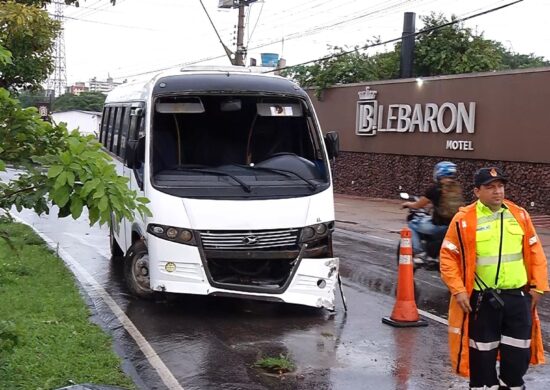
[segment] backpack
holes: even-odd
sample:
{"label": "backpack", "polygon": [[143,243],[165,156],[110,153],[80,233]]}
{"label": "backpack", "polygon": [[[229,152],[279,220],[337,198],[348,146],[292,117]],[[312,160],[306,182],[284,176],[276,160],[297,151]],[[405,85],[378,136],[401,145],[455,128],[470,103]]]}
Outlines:
{"label": "backpack", "polygon": [[454,181],[443,183],[441,185],[441,193],[439,203],[435,210],[437,214],[441,219],[450,221],[456,213],[460,207],[464,205],[464,202],[462,190],[462,186],[458,182],[453,180]]}

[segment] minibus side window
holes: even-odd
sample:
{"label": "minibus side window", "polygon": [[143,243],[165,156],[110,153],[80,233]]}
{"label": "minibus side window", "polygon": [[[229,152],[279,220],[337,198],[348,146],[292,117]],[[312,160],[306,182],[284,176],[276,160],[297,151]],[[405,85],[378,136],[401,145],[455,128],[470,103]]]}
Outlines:
{"label": "minibus side window", "polygon": [[311,140],[312,145],[314,146],[315,152],[315,159],[322,159],[321,145],[320,145],[318,136],[317,135],[317,131],[313,121],[313,118],[310,116],[308,116],[307,121],[308,130],[308,134]]}
{"label": "minibus side window", "polygon": [[130,124],[130,109],[131,108],[127,107],[124,112],[123,118],[120,135],[120,152],[117,154],[123,159],[125,158],[126,146],[127,143]]}
{"label": "minibus side window", "polygon": [[118,107],[111,107],[111,112],[109,117],[108,128],[107,132],[106,141],[104,144],[107,150],[112,150],[112,144],[114,128],[114,124],[117,111],[118,111]]}
{"label": "minibus side window", "polygon": [[109,114],[110,108],[108,107],[104,107],[103,112],[99,138],[100,143],[104,144],[107,130],[107,125]]}
{"label": "minibus side window", "polygon": [[113,131],[113,139],[111,151],[115,154],[118,155],[119,151],[119,136],[121,129],[122,116],[123,116],[125,111],[125,107],[119,107],[117,111],[116,119],[115,124]]}
{"label": "minibus side window", "polygon": [[140,115],[131,115],[130,117],[129,134],[128,133],[129,140],[137,140],[141,137],[145,136],[145,131],[144,127],[145,124],[144,117]]}
{"label": "minibus side window", "polygon": [[[132,107],[127,109],[129,122],[128,137],[128,141],[131,141],[132,148],[127,150],[130,153],[134,153],[134,156],[141,154],[135,151],[138,146],[137,140],[145,136],[145,121],[143,113],[144,111],[144,107],[140,105],[139,107]],[[140,158],[140,161],[134,161],[134,169],[133,169],[136,180],[140,189],[143,189],[143,181],[144,167],[143,154],[137,158]]]}

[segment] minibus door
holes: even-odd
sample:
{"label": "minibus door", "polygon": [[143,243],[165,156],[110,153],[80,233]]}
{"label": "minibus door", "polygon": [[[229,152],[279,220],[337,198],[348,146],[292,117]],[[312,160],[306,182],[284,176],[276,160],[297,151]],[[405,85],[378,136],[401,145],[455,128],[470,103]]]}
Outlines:
{"label": "minibus door", "polygon": [[[138,197],[144,196],[143,187],[144,162],[145,148],[145,120],[144,116],[145,110],[142,102],[137,105],[133,105],[130,112],[130,126],[123,175],[128,178],[128,184],[131,189],[136,191]],[[132,242],[132,227],[133,223],[124,218],[124,228],[126,239],[126,247],[129,248]],[[137,219],[142,218],[136,213],[135,218]]]}

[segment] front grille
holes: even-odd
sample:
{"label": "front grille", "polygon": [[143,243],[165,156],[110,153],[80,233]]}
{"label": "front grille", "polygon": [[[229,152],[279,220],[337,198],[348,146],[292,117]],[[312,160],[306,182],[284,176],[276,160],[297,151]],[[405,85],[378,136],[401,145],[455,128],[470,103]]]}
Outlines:
{"label": "front grille", "polygon": [[218,249],[239,250],[262,249],[291,247],[297,244],[299,229],[280,229],[278,230],[246,231],[203,231],[199,232],[204,249],[211,250]]}

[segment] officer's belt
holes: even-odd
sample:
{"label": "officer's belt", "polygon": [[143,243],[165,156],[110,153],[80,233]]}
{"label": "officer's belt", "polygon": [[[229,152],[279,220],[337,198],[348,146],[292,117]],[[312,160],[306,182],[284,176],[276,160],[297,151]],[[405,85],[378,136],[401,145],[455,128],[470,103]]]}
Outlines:
{"label": "officer's belt", "polygon": [[526,290],[524,286],[522,287],[510,289],[495,289],[494,291],[498,293],[499,294],[518,295],[524,295],[524,294]]}

